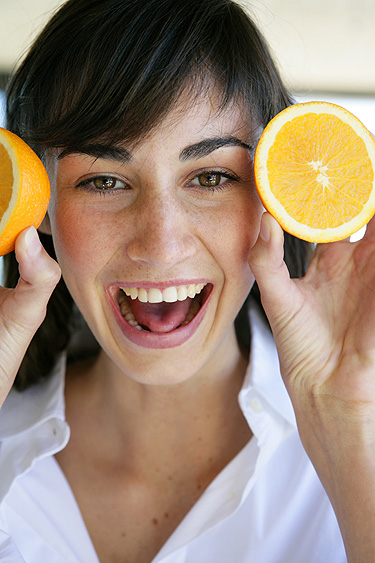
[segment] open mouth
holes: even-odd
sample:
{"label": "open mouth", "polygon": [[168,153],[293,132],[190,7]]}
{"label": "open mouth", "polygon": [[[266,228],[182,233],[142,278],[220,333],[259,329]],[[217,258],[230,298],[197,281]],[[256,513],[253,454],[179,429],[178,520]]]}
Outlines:
{"label": "open mouth", "polygon": [[198,314],[203,305],[206,301],[212,289],[212,284],[206,283],[193,284],[168,287],[162,290],[158,288],[130,287],[120,287],[118,302],[121,315],[130,326],[138,330],[161,335],[169,333],[190,324]]}

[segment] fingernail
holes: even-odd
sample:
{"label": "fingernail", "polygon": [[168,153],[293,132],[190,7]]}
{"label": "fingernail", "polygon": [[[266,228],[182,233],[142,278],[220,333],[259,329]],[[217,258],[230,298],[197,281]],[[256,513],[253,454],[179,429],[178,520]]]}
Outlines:
{"label": "fingernail", "polygon": [[26,232],[25,236],[26,248],[27,252],[30,257],[34,257],[40,252],[41,248],[41,244],[36,230],[34,226],[30,226]]}
{"label": "fingernail", "polygon": [[269,223],[265,215],[266,214],[264,214],[261,219],[260,228],[260,234],[259,232],[260,237],[263,241],[267,243],[270,241],[271,233]]}

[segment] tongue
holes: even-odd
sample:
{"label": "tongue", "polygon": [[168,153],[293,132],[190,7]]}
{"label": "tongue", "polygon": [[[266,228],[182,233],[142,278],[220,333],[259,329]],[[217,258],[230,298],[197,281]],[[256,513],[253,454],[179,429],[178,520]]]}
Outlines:
{"label": "tongue", "polygon": [[179,301],[172,303],[168,303],[164,302],[160,303],[143,303],[136,299],[131,302],[131,306],[138,323],[152,332],[161,333],[169,332],[177,328],[185,319],[189,310],[192,299],[188,298],[183,301]]}

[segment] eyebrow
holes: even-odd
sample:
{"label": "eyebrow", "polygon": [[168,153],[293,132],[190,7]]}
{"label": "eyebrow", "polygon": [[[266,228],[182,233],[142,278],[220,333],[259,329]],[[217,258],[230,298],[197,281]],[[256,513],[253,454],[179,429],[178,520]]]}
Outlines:
{"label": "eyebrow", "polygon": [[82,154],[86,155],[91,156],[97,159],[104,158],[102,159],[120,160],[126,162],[130,162],[132,158],[131,152],[122,147],[114,145],[94,144],[90,144],[79,147],[68,147],[62,150],[62,151],[58,156],[58,160],[60,160],[67,156],[77,154]]}
{"label": "eyebrow", "polygon": [[[179,156],[180,161],[186,161],[201,158],[207,156],[220,148],[228,146],[239,146],[252,151],[252,146],[237,138],[232,136],[225,137],[217,137],[206,139],[192,145],[185,147],[181,152]],[[131,152],[123,147],[114,145],[94,144],[90,144],[80,147],[66,147],[58,156],[58,161],[72,154],[84,154],[99,159],[99,158],[123,161],[125,163],[131,162],[132,158]]]}
{"label": "eyebrow", "polygon": [[248,150],[252,150],[252,146],[235,137],[231,136],[225,137],[215,137],[210,139],[206,139],[185,148],[181,152],[179,157],[181,161],[186,161],[188,160],[201,158],[208,155],[218,149],[227,146],[239,146],[244,148]]}

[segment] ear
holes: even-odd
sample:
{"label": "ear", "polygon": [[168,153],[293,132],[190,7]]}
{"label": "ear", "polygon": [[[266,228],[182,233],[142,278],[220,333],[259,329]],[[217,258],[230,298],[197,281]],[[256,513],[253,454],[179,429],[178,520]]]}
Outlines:
{"label": "ear", "polygon": [[41,224],[38,229],[39,232],[50,235],[52,234],[51,229],[49,217],[47,212]]}

